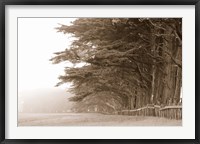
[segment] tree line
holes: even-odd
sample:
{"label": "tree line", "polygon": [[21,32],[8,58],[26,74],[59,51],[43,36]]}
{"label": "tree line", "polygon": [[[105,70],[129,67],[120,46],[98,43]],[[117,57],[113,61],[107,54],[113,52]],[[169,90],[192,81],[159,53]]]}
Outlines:
{"label": "tree line", "polygon": [[[177,105],[181,103],[180,95],[182,84],[182,18],[79,18],[72,22],[71,26],[61,25],[55,29],[65,34],[70,34],[74,39],[70,47],[60,52],[54,52],[55,56],[51,60],[53,64],[57,64],[66,61],[73,63],[75,67],[64,67],[65,74],[60,76],[59,77],[59,82],[56,87],[69,82],[73,84],[70,91],[75,95],[69,99],[77,103],[73,110],[80,111],[91,111],[108,112],[110,113],[124,109],[133,109],[142,107],[148,104],[154,104],[162,106],[169,105]],[[85,63],[85,65],[81,67],[77,67],[75,66],[80,63]]]}

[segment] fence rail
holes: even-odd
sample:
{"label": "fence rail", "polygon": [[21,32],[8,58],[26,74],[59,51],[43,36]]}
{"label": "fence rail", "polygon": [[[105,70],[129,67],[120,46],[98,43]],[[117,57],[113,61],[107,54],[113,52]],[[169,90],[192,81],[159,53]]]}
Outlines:
{"label": "fence rail", "polygon": [[150,116],[163,117],[171,119],[178,119],[176,120],[182,119],[182,106],[179,105],[175,106],[167,106],[163,107],[156,105],[146,105],[148,106],[132,110],[125,110],[119,111],[116,113],[120,115],[124,115],[141,116]]}

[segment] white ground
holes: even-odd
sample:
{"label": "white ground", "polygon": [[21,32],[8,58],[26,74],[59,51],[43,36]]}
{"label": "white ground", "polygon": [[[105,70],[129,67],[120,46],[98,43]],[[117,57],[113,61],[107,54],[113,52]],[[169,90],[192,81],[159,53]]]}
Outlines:
{"label": "white ground", "polygon": [[181,126],[183,121],[179,120],[172,120],[164,118],[151,117],[133,116],[112,115],[97,114],[91,113],[52,113],[48,114],[38,113],[40,114],[34,113],[19,113],[18,118],[18,126]]}

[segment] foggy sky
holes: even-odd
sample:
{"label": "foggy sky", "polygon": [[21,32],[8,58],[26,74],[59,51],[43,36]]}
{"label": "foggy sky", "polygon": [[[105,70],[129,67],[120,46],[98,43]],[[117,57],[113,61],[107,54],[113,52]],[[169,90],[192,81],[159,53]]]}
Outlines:
{"label": "foggy sky", "polygon": [[69,66],[69,64],[65,63],[54,65],[48,60],[53,57],[53,53],[56,52],[61,51],[68,47],[70,43],[69,36],[65,35],[62,33],[57,33],[54,28],[60,25],[57,23],[64,24],[68,24],[75,19],[69,18],[19,18],[18,21],[18,88],[19,92],[27,90],[32,90],[40,88],[53,88],[58,81],[57,77],[63,73],[64,66]]}

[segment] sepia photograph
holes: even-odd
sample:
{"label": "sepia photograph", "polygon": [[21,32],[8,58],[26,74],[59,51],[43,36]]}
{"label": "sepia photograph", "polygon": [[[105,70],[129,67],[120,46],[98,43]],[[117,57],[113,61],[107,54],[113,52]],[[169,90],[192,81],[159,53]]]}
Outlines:
{"label": "sepia photograph", "polygon": [[93,18],[87,17],[83,18],[57,17],[22,17],[17,19],[17,32],[18,44],[17,48],[18,84],[18,96],[17,121],[18,127],[37,126],[97,126],[118,126],[122,127],[147,126],[173,126],[178,127],[182,126],[182,101],[184,101],[182,83],[182,18],[150,18],[152,17],[130,18],[113,17],[107,18]]}

